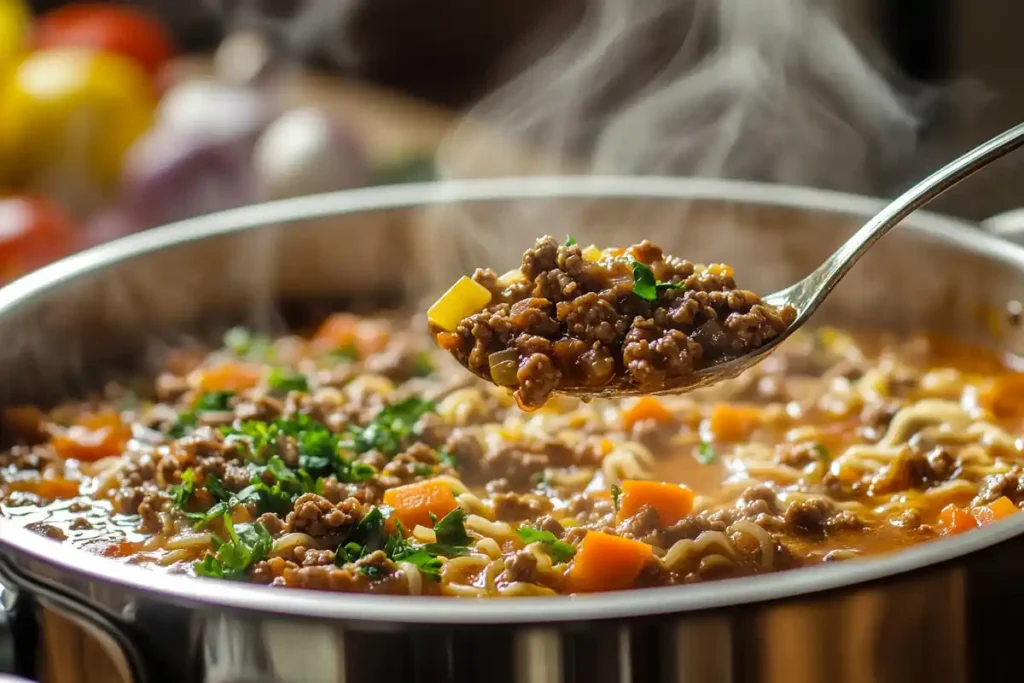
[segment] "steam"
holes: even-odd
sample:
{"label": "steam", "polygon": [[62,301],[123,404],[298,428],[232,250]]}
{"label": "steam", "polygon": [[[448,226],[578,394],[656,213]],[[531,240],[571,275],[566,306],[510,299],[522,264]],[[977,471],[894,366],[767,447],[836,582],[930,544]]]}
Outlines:
{"label": "steam", "polygon": [[[868,192],[880,189],[872,182],[914,151],[917,140],[919,101],[897,92],[840,27],[835,3],[828,0],[641,0],[591,0],[579,27],[567,41],[474,107],[466,124],[455,129],[439,151],[439,164],[446,178],[542,172],[580,171],[601,174],[662,174],[740,178]],[[481,123],[498,130],[505,138],[528,141],[539,154],[527,163],[478,140]]]}

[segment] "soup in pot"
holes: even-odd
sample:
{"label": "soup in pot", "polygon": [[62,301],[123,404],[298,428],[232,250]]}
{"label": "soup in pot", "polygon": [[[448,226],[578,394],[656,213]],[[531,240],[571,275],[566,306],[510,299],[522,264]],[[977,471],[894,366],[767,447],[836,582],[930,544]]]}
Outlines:
{"label": "soup in pot", "polygon": [[172,353],[162,374],[127,384],[111,383],[102,394],[44,411],[33,407],[10,408],[3,417],[10,443],[0,455],[0,513],[40,534],[116,561],[167,572],[277,586],[364,593],[463,596],[550,596],[692,583],[792,569],[883,553],[972,529],[1016,513],[1024,495],[1024,378],[992,352],[930,337],[861,336],[830,328],[798,332],[765,361],[737,378],[687,395],[585,402],[557,395],[533,412],[522,412],[509,391],[469,374],[425,332],[425,321],[336,313],[314,330],[277,339],[234,328],[220,348]]}

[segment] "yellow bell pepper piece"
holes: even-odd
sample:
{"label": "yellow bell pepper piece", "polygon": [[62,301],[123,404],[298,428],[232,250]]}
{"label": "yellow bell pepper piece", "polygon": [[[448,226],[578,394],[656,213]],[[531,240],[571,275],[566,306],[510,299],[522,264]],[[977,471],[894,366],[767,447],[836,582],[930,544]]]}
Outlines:
{"label": "yellow bell pepper piece", "polygon": [[598,262],[602,257],[602,253],[595,245],[591,245],[582,250],[581,254],[583,259],[588,262]]}
{"label": "yellow bell pepper piece", "polygon": [[27,39],[30,29],[31,15],[26,3],[21,0],[0,0],[0,71],[5,71],[16,63],[17,59],[27,47]]}
{"label": "yellow bell pepper piece", "polygon": [[492,296],[489,290],[468,277],[463,276],[428,309],[428,320],[442,329],[449,332],[456,330],[459,323],[463,319],[484,309],[491,300]]}
{"label": "yellow bell pepper piece", "polygon": [[123,156],[130,146],[150,125],[156,103],[151,85],[143,70],[130,59],[121,55],[76,48],[61,48],[38,51],[30,54],[4,77],[0,91],[0,150],[7,159],[16,162],[15,176],[24,182],[52,182],[59,179],[90,181],[102,187],[111,185],[119,177]]}

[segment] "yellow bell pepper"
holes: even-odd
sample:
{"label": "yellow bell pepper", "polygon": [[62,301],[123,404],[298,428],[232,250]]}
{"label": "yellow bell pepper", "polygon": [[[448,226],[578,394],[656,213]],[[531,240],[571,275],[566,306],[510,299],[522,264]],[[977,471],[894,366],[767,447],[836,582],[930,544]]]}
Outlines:
{"label": "yellow bell pepper", "polygon": [[126,56],[75,48],[58,48],[31,53],[4,77],[0,89],[0,153],[13,167],[15,179],[22,182],[80,180],[107,187],[117,180],[125,152],[150,125],[156,103],[150,83],[142,69]]}
{"label": "yellow bell pepper", "polygon": [[468,277],[463,276],[443,295],[428,309],[428,320],[433,324],[448,332],[454,331],[461,320],[482,310],[491,300],[492,296],[489,290]]}
{"label": "yellow bell pepper", "polygon": [[602,252],[594,245],[591,245],[582,250],[581,254],[583,259],[588,262],[597,262],[601,260],[602,256]]}
{"label": "yellow bell pepper", "polygon": [[31,21],[31,15],[27,6],[22,0],[0,0],[0,72],[5,71],[15,64],[17,60],[26,48]]}

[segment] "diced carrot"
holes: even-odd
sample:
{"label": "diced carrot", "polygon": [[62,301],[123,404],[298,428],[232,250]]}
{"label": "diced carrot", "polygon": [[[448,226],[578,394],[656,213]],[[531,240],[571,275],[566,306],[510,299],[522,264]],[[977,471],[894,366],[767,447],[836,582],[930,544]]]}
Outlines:
{"label": "diced carrot", "polygon": [[747,439],[750,435],[763,422],[763,412],[759,407],[751,406],[719,403],[712,408],[709,428],[716,441],[735,442]]}
{"label": "diced carrot", "polygon": [[646,504],[657,511],[659,525],[664,526],[674,524],[685,518],[693,509],[694,495],[693,491],[682,485],[664,482],[637,480],[624,480],[621,484],[621,493],[617,518],[620,522],[633,516]]}
{"label": "diced carrot", "polygon": [[9,490],[33,493],[46,500],[51,500],[73,498],[79,495],[80,482],[76,480],[62,479],[46,479],[16,480],[8,483]]}
{"label": "diced carrot", "polygon": [[954,504],[949,504],[941,510],[939,517],[939,524],[942,529],[944,534],[954,534],[978,527],[978,522],[971,514]]}
{"label": "diced carrot", "polygon": [[200,370],[198,375],[197,388],[202,391],[240,391],[254,387],[260,381],[261,373],[258,367],[251,365],[236,363],[226,363]]}
{"label": "diced carrot", "polygon": [[979,405],[988,410],[998,417],[1007,418],[1024,416],[1024,373],[1007,373],[998,377],[979,388],[977,396]]}
{"label": "diced carrot", "polygon": [[128,557],[142,550],[145,545],[141,542],[133,542],[123,541],[105,546],[101,552],[104,557],[119,558]]}
{"label": "diced carrot", "polygon": [[568,574],[569,587],[574,592],[596,592],[628,589],[632,586],[653,555],[653,548],[646,543],[596,531],[588,531],[580,544]]}
{"label": "diced carrot", "polygon": [[602,456],[609,454],[614,448],[614,444],[611,440],[606,438],[602,438],[599,445],[600,452]]}
{"label": "diced carrot", "polygon": [[106,457],[120,455],[131,436],[130,426],[122,424],[119,413],[108,411],[83,417],[65,432],[54,437],[51,442],[59,456],[66,459],[75,459],[83,461],[95,461]]}
{"label": "diced carrot", "polygon": [[976,508],[972,512],[975,519],[980,525],[988,524],[1017,512],[1018,508],[1011,500],[1004,496],[1002,496],[988,505]]}
{"label": "diced carrot", "polygon": [[313,337],[314,345],[330,350],[336,350],[346,348],[355,348],[361,358],[384,349],[389,341],[389,336],[386,330],[379,325],[364,320],[358,316],[347,313],[337,313],[328,317],[321,325]]}
{"label": "diced carrot", "polygon": [[651,396],[644,396],[628,408],[622,414],[623,427],[626,431],[630,431],[636,423],[648,419],[663,423],[670,423],[675,419],[672,412],[668,410],[660,400]]}
{"label": "diced carrot", "polygon": [[432,514],[440,519],[455,509],[458,505],[450,486],[442,480],[430,479],[386,490],[383,497],[383,503],[393,508],[393,518],[398,519],[406,529],[412,529],[417,525],[433,527]]}

